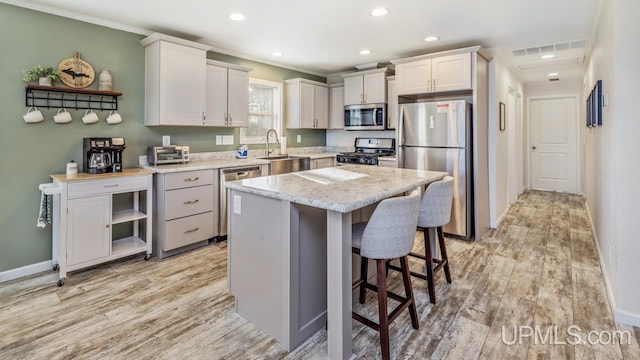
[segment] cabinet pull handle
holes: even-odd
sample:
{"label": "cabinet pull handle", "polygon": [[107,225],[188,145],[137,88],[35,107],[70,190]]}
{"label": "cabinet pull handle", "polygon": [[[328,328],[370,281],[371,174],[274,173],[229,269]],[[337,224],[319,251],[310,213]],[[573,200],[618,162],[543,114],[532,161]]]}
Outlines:
{"label": "cabinet pull handle", "polygon": [[206,123],[206,114],[203,110],[202,115],[203,125],[207,124]]}
{"label": "cabinet pull handle", "polygon": [[229,125],[231,125],[233,120],[232,116],[229,112]]}
{"label": "cabinet pull handle", "polygon": [[248,172],[239,172],[241,173],[237,173],[238,178],[239,177],[243,177],[248,175],[250,173]]}
{"label": "cabinet pull handle", "polygon": [[427,91],[431,91],[431,81],[429,80],[427,80],[427,85],[426,83]]}
{"label": "cabinet pull handle", "polygon": [[189,233],[194,232],[199,230],[199,227],[197,227],[184,231],[184,233]]}
{"label": "cabinet pull handle", "polygon": [[184,181],[189,181],[187,182],[195,181],[199,180],[199,177],[192,177],[188,178],[185,178]]}
{"label": "cabinet pull handle", "polygon": [[433,81],[433,85],[432,83],[433,89],[433,91],[436,91],[436,80],[434,77]]}
{"label": "cabinet pull handle", "polygon": [[185,205],[194,204],[200,201],[198,200],[200,199],[196,199],[192,200],[184,201],[184,203]]}
{"label": "cabinet pull handle", "polygon": [[104,185],[105,188],[113,188],[119,186],[119,184],[115,184],[111,185]]}

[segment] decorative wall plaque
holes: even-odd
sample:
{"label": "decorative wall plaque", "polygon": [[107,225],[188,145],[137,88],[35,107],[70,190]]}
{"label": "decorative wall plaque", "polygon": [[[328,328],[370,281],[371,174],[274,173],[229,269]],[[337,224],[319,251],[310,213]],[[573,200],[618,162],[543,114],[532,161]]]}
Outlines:
{"label": "decorative wall plaque", "polygon": [[95,73],[93,67],[87,62],[79,58],[81,53],[75,52],[74,57],[62,60],[58,66],[58,70],[61,76],[61,81],[66,85],[73,88],[85,88],[92,84],[95,78]]}

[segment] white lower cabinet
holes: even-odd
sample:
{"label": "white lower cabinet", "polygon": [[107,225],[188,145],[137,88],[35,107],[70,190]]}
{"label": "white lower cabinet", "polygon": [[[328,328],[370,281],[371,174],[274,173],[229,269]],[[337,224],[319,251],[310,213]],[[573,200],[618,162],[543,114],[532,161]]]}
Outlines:
{"label": "white lower cabinet", "polygon": [[335,157],[330,157],[328,158],[320,158],[311,160],[311,169],[319,169],[323,168],[334,167],[335,165]]}
{"label": "white lower cabinet", "polygon": [[154,252],[160,259],[207,244],[210,239],[218,235],[217,231],[218,213],[218,179],[213,169],[156,174],[156,195],[155,207],[156,220],[154,234]]}
{"label": "white lower cabinet", "polygon": [[[120,173],[91,175],[87,174],[79,174],[73,178],[67,178],[65,174],[51,175],[61,194],[53,196],[53,234],[52,261],[54,268],[59,268],[59,277],[58,286],[63,285],[67,272],[77,270],[139,253],[146,253],[148,260],[152,251],[152,197],[153,189],[152,172],[139,169],[127,169]],[[120,223],[124,226],[114,230]]]}
{"label": "white lower cabinet", "polygon": [[111,249],[111,195],[102,195],[76,199],[72,199],[68,201],[67,239],[66,258],[68,265],[75,265],[109,256]]}

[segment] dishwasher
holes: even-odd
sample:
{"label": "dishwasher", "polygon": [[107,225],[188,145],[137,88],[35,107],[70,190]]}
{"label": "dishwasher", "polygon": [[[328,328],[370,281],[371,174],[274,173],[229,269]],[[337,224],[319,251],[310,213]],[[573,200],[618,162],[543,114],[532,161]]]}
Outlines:
{"label": "dishwasher", "polygon": [[261,166],[249,166],[245,167],[226,168],[220,169],[219,194],[219,211],[218,224],[219,228],[217,241],[221,241],[227,239],[227,192],[224,184],[229,181],[248,179],[262,176]]}

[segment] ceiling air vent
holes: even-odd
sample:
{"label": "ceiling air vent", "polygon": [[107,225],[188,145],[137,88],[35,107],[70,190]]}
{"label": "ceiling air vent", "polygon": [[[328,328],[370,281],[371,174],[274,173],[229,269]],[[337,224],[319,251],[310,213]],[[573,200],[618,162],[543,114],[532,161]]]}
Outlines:
{"label": "ceiling air vent", "polygon": [[541,46],[522,49],[512,50],[512,54],[517,57],[519,56],[523,56],[538,55],[546,53],[556,52],[565,50],[578,49],[582,49],[586,47],[587,42],[586,38],[582,40],[577,40],[568,42],[552,44]]}

